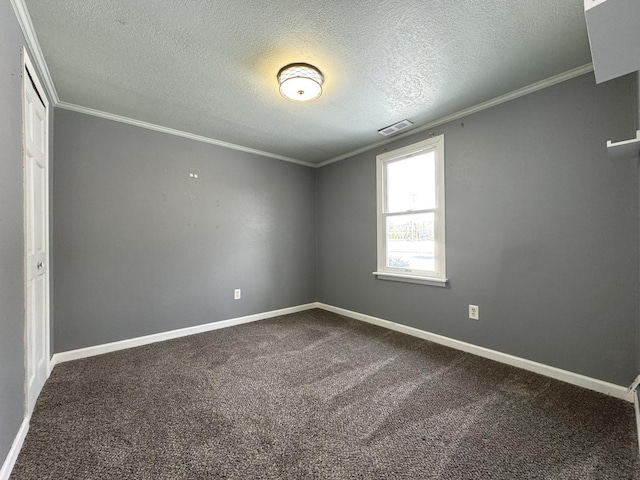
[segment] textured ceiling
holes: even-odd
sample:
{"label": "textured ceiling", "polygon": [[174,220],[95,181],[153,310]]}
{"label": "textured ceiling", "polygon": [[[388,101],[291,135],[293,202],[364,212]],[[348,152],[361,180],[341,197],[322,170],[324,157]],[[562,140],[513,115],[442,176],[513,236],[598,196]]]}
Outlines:
{"label": "textured ceiling", "polygon": [[[375,131],[408,117],[417,126],[591,62],[582,0],[348,0],[341,1],[275,0],[25,0],[59,97],[62,101],[316,164],[384,139]],[[295,104],[280,97],[275,73],[284,65],[293,62],[308,62],[318,67],[326,78],[321,98],[309,104]]]}

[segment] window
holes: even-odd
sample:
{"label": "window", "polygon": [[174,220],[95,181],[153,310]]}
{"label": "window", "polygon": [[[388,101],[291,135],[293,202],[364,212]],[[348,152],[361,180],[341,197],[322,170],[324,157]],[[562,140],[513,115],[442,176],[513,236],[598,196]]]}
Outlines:
{"label": "window", "polygon": [[442,286],[446,285],[445,248],[444,134],[406,147],[379,155],[377,159],[377,208],[378,254],[376,278]]}

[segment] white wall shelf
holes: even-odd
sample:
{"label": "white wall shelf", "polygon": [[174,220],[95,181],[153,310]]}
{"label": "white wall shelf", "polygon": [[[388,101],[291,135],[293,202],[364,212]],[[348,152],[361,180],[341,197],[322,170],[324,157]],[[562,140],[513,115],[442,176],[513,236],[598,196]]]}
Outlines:
{"label": "white wall shelf", "polygon": [[640,157],[640,129],[636,133],[636,137],[632,139],[619,142],[612,142],[611,140],[607,141],[607,148],[610,159],[619,159],[636,157]]}

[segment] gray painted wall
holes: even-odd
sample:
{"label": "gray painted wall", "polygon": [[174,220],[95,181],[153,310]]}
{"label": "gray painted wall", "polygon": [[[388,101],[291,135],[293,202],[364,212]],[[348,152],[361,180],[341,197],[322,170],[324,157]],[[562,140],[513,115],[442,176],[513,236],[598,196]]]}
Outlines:
{"label": "gray painted wall", "polygon": [[23,281],[23,251],[22,130],[21,75],[21,47],[25,42],[9,0],[0,1],[0,466],[5,459],[22,421],[24,406],[24,349],[23,308],[24,304]]}
{"label": "gray painted wall", "polygon": [[[431,132],[419,133],[318,170],[318,301],[382,318],[618,384],[629,384],[636,375],[638,303],[638,159],[609,161],[605,141],[631,138],[636,122],[636,81],[632,75],[597,86],[591,73],[437,128],[432,133],[445,134],[448,289],[378,280],[370,273],[376,269],[376,154],[425,139]],[[468,320],[468,303],[480,306],[480,321]]]}
{"label": "gray painted wall", "polygon": [[[63,351],[308,303],[315,301],[316,237],[315,218],[316,172],[312,169],[56,108],[54,187],[54,230],[53,241],[55,268],[54,304],[56,309],[55,352]],[[242,288],[242,300],[233,301],[233,288]],[[189,178],[189,173],[198,173],[198,179]]]}

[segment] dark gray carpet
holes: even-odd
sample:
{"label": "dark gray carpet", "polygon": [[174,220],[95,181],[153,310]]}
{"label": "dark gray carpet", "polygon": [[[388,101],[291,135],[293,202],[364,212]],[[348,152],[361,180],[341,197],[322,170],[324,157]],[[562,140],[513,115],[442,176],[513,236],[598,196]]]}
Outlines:
{"label": "dark gray carpet", "polygon": [[28,435],[10,479],[435,479],[640,479],[632,404],[425,341],[318,310],[291,315],[58,365],[38,400]]}

